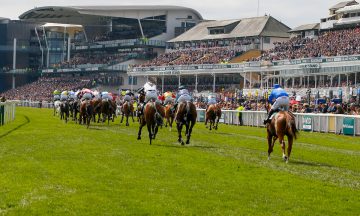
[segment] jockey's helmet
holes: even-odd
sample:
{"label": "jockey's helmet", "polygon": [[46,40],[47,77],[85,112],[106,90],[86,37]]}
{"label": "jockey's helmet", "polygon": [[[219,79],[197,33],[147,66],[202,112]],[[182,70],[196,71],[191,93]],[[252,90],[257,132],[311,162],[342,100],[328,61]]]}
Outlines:
{"label": "jockey's helmet", "polygon": [[183,85],[182,85],[180,86],[179,86],[178,90],[182,90],[187,88]]}
{"label": "jockey's helmet", "polygon": [[280,88],[280,85],[278,84],[274,84],[273,88],[275,89]]}

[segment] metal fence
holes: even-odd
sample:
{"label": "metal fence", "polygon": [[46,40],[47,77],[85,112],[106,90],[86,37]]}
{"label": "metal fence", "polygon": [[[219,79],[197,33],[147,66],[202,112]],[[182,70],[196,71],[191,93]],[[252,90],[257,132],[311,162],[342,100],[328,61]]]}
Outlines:
{"label": "metal fence", "polygon": [[[294,113],[296,117],[296,125],[299,130],[315,132],[328,133],[343,134],[347,135],[360,136],[360,116],[341,115],[329,114],[300,113]],[[263,120],[267,117],[267,113],[263,111],[243,111],[241,112],[233,110],[222,110],[222,116],[220,122],[231,125],[239,125],[257,127],[264,127]],[[200,122],[205,122],[205,109],[197,109],[198,119],[196,119]]]}
{"label": "metal fence", "polygon": [[15,112],[16,102],[12,101],[7,101],[9,102],[0,102],[0,127],[14,120],[15,118]]}

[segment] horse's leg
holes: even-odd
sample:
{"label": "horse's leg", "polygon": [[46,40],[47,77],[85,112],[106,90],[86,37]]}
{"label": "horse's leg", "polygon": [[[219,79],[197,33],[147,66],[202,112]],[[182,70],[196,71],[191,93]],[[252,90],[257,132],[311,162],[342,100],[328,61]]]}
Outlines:
{"label": "horse's leg", "polygon": [[193,125],[194,127],[194,122],[190,121],[187,125],[186,123],[186,133],[187,139],[186,144],[190,144],[190,138],[192,131]]}
{"label": "horse's leg", "polygon": [[147,123],[147,127],[149,135],[150,142],[150,146],[152,143],[152,137],[153,139],[152,131],[152,127],[150,123]]}
{"label": "horse's leg", "polygon": [[181,131],[182,131],[183,124],[180,122],[181,123],[177,123],[178,137],[178,142],[182,144],[180,145],[184,145],[184,143],[182,139]]}
{"label": "horse's leg", "polygon": [[122,113],[122,115],[120,123],[121,125],[123,123],[124,113]]}
{"label": "horse's leg", "polygon": [[286,151],[286,147],[284,137],[285,136],[281,134],[277,137],[279,138],[279,142],[280,142],[283,154],[283,156],[282,156],[284,161],[287,161],[287,157],[285,151]]}
{"label": "horse's leg", "polygon": [[288,136],[288,144],[287,155],[288,153],[287,158],[288,156],[286,163],[288,163],[290,156],[292,148],[293,142],[293,138],[290,134],[290,136]]}
{"label": "horse's leg", "polygon": [[270,156],[273,151],[273,146],[272,142],[273,144],[272,140],[273,136],[271,135],[269,131],[268,132],[267,136],[268,146],[268,160],[270,160]]}
{"label": "horse's leg", "polygon": [[158,131],[158,127],[156,123],[155,122],[152,126],[153,135],[153,139],[157,138],[156,137],[156,135]]}
{"label": "horse's leg", "polygon": [[170,131],[172,131],[172,127],[174,119],[173,117],[170,117],[170,124],[169,122]]}
{"label": "horse's leg", "polygon": [[134,118],[134,114],[135,113],[131,112],[131,116],[133,123],[135,122]]}
{"label": "horse's leg", "polygon": [[216,119],[216,123],[215,130],[219,129],[218,128],[218,125],[220,118],[221,117],[217,117]]}
{"label": "horse's leg", "polygon": [[129,126],[129,123],[128,118],[129,120],[129,114],[127,114],[126,117],[126,126]]}

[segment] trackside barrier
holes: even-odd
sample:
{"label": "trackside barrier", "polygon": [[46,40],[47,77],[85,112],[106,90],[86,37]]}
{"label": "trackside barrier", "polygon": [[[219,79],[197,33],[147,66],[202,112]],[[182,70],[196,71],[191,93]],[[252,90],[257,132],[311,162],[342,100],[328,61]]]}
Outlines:
{"label": "trackside barrier", "polygon": [[14,120],[15,118],[15,112],[16,102],[14,101],[9,101],[5,102],[0,102],[0,127]]}
{"label": "trackside barrier", "polygon": [[[355,136],[360,136],[360,116],[346,115],[325,114],[305,113],[294,113],[296,117],[296,123],[298,130],[308,131],[313,132],[330,133],[350,135]],[[222,110],[222,116],[220,122],[231,125],[240,125],[239,112],[241,115],[242,125],[246,126],[259,127],[264,127],[263,120],[267,117],[267,113],[264,111],[241,111],[241,112],[233,110]],[[205,109],[197,109],[197,115],[198,113],[197,122],[205,122]]]}
{"label": "trackside barrier", "polygon": [[[344,134],[347,135],[360,136],[360,116],[346,115],[325,114],[311,113],[294,113],[296,117],[296,123],[298,130],[326,133]],[[241,115],[242,125],[246,126],[259,127],[264,127],[263,120],[267,117],[267,113],[264,111],[241,111],[241,112],[234,110],[222,110],[222,116],[219,122],[222,123],[232,125],[240,125],[239,112]],[[15,113],[15,102],[17,106],[31,107],[38,108],[53,108],[53,102],[25,101],[12,101],[14,109],[13,113]],[[197,109],[197,122],[205,122],[205,109]],[[14,117],[11,118],[14,119],[15,114],[7,114]]]}

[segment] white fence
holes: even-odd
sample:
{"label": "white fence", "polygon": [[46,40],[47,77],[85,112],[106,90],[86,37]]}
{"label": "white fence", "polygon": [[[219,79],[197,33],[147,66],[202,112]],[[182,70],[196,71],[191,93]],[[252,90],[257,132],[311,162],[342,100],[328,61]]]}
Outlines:
{"label": "white fence", "polygon": [[15,112],[16,102],[14,101],[9,101],[5,102],[0,102],[0,127],[14,120],[15,118]]}
{"label": "white fence", "polygon": [[[356,136],[360,136],[360,116],[344,115],[325,114],[303,113],[295,113],[296,119],[297,129],[302,130],[316,132],[328,133],[343,134]],[[222,110],[222,117],[220,120],[221,123],[232,125],[240,125],[256,127],[264,127],[263,120],[267,117],[267,113],[263,111],[241,111],[241,123],[239,116],[240,111],[230,110]],[[15,103],[19,106],[31,107],[40,108],[53,108],[53,103],[32,101],[19,101]],[[204,122],[205,118],[205,109],[197,109],[198,117],[198,122]]]}
{"label": "white fence", "polygon": [[[329,133],[343,134],[356,136],[360,136],[360,116],[341,115],[329,114],[300,113],[294,113],[296,117],[296,121],[297,127],[300,130],[316,132]],[[239,116],[240,111],[230,110],[222,110],[222,117],[220,120],[220,122],[231,125],[240,125],[256,127],[264,127],[263,120],[267,117],[267,113],[263,111],[241,111],[241,123]],[[197,109],[198,117],[198,122],[204,122],[205,118],[205,109]]]}

